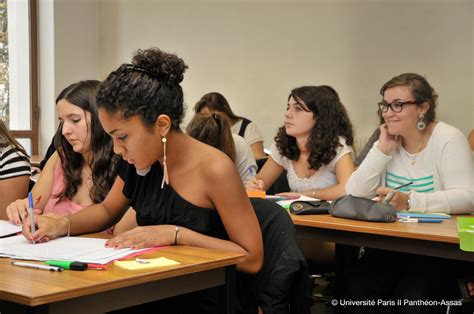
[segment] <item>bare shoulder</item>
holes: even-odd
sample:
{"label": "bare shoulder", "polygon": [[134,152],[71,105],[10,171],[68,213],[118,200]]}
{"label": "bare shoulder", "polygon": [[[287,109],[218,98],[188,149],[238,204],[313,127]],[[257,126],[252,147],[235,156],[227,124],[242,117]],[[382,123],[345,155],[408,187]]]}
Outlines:
{"label": "bare shoulder", "polygon": [[202,149],[196,157],[198,158],[198,166],[200,170],[202,176],[207,180],[215,180],[221,177],[225,178],[227,176],[231,173],[236,172],[235,167],[231,159],[227,155],[220,151],[212,147],[204,144]]}

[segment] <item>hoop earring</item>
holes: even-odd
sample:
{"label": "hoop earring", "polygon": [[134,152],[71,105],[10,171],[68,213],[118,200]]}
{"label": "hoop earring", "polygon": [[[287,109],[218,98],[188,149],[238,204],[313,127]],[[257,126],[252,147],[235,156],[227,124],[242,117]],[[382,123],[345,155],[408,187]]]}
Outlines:
{"label": "hoop earring", "polygon": [[164,183],[169,184],[169,179],[168,175],[167,164],[166,159],[167,161],[166,150],[166,145],[167,141],[166,137],[164,137],[162,138],[163,146],[163,179],[161,185],[161,189],[163,189],[164,185]]}
{"label": "hoop earring", "polygon": [[425,129],[426,125],[426,123],[424,121],[424,115],[420,115],[418,118],[418,122],[416,126],[419,131],[423,131]]}

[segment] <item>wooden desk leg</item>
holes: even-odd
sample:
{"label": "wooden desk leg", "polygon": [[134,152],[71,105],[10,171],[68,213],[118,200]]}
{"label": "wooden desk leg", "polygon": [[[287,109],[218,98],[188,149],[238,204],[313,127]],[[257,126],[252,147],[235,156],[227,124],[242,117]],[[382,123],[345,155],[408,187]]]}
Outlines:
{"label": "wooden desk leg", "polygon": [[222,296],[221,301],[221,313],[234,314],[236,305],[236,265],[226,266],[226,284],[220,287],[220,291],[221,289],[220,295]]}

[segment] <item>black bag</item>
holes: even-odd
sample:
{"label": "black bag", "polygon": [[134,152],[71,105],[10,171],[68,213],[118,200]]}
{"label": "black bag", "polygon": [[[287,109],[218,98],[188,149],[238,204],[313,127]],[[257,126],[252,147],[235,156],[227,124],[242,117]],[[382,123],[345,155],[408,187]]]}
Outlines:
{"label": "black bag", "polygon": [[295,201],[290,204],[290,213],[292,214],[299,215],[322,214],[328,214],[329,212],[330,205],[328,202],[324,201]]}
{"label": "black bag", "polygon": [[368,199],[360,197],[356,197],[351,195],[347,195],[338,198],[331,203],[329,212],[332,216],[351,219],[375,222],[395,222],[397,219],[397,213],[391,204],[381,203]]}

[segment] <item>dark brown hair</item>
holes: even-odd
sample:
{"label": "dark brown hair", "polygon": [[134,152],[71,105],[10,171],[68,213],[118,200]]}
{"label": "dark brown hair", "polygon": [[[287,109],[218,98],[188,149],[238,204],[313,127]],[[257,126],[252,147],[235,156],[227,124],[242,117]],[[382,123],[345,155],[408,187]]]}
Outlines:
{"label": "dark brown hair", "polygon": [[[339,136],[343,137],[349,146],[353,144],[353,136],[352,125],[350,121],[345,108],[339,99],[339,96],[333,88],[329,86],[304,86],[292,90],[288,98],[292,97],[296,100],[305,104],[309,111],[313,112],[316,122],[310,133],[307,144],[307,148],[310,152],[308,160],[309,168],[317,170],[322,166],[331,162],[337,153],[336,149],[342,145],[339,142]],[[300,152],[297,146],[295,138],[286,134],[286,129],[283,125],[279,130],[275,139],[276,144],[281,155],[291,160],[296,160],[300,157]]]}
{"label": "dark brown hair", "polygon": [[235,115],[230,107],[229,103],[223,95],[217,92],[210,92],[201,97],[201,98],[196,104],[194,108],[195,113],[200,113],[202,109],[206,107],[212,110],[222,113],[229,119],[231,123],[235,123],[237,120],[242,119],[242,117]]}
{"label": "dark brown hair", "polygon": [[423,76],[413,73],[405,73],[394,77],[385,83],[380,90],[380,93],[383,97],[385,91],[390,88],[398,86],[406,86],[410,87],[418,107],[419,106],[426,101],[429,105],[428,113],[424,116],[426,121],[434,121],[436,117],[436,111],[435,111],[438,99],[438,95],[434,89]]}
{"label": "dark brown hair", "polygon": [[[117,174],[117,170],[118,156],[113,153],[113,143],[111,138],[104,130],[99,122],[95,96],[100,82],[95,80],[87,80],[72,84],[65,88],[57,97],[56,103],[63,99],[82,109],[84,113],[89,112],[91,117],[91,122],[89,129],[91,134],[90,139],[91,160],[89,165],[92,171],[92,175],[93,185],[89,192],[89,196],[95,203],[99,203],[105,198],[114,182]],[[62,134],[62,125],[61,123],[56,132],[54,140],[64,173],[66,182],[64,190],[57,197],[62,198],[72,199],[82,183],[82,178],[81,174],[85,161],[81,153],[75,152],[70,144]]]}
{"label": "dark brown hair", "polygon": [[189,123],[186,129],[187,134],[196,139],[220,150],[226,154],[234,163],[236,159],[236,153],[235,146],[230,127],[228,119],[221,114],[214,113],[210,115],[197,113]]}

